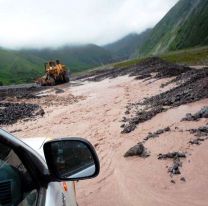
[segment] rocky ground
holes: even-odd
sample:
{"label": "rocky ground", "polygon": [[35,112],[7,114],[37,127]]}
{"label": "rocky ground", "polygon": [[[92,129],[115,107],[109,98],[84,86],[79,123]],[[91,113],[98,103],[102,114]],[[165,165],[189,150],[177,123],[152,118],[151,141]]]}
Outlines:
{"label": "rocky ground", "polygon": [[126,75],[133,76],[138,80],[145,79],[149,79],[154,78],[158,79],[168,77],[174,77],[184,73],[188,71],[192,71],[193,69],[189,67],[175,64],[169,63],[157,57],[151,57],[153,58],[148,58],[137,64],[132,67],[133,66],[128,66],[124,68],[112,68],[108,69],[108,68],[90,72],[86,75],[82,75],[78,77],[74,78],[74,80],[91,81],[101,81],[107,78],[108,78],[112,79],[117,77]]}
{"label": "rocky ground", "polygon": [[208,199],[207,195],[208,181],[207,165],[208,165],[207,150],[208,144],[207,129],[208,121],[207,117],[208,97],[208,68],[195,69],[184,66],[170,64],[157,58],[150,58],[133,67],[119,69],[103,69],[81,77],[72,83],[44,89],[40,88],[25,92],[19,91],[4,95],[0,92],[0,126],[20,138],[45,136],[53,138],[68,136],[81,136],[92,142],[96,149],[101,163],[100,175],[95,179],[77,182],[77,196],[79,205],[101,206],[108,205],[134,206],[140,204],[146,206],[158,205],[167,206],[177,205],[182,206],[207,206]]}
{"label": "rocky ground", "polygon": [[37,118],[41,117],[45,115],[44,108],[51,106],[58,106],[72,104],[79,101],[79,100],[84,98],[80,96],[76,97],[71,94],[57,96],[57,94],[63,94],[64,90],[59,88],[41,87],[37,85],[28,86],[28,85],[23,86],[19,88],[15,87],[6,87],[0,88],[0,125],[6,125],[13,124],[20,120],[26,121],[33,120]]}

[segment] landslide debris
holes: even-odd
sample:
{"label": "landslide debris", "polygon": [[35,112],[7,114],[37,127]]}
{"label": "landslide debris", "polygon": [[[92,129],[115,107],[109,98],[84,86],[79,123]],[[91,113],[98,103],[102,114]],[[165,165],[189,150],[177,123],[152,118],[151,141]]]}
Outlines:
{"label": "landslide debris", "polygon": [[195,81],[199,79],[201,79],[206,76],[207,76],[208,71],[208,67],[205,67],[201,69],[193,69],[193,68],[185,72],[180,74],[171,80],[166,83],[161,85],[161,87],[164,87],[172,83],[176,83],[176,85],[179,85],[186,82],[191,82]]}
{"label": "landslide debris", "polygon": [[203,108],[198,112],[194,114],[188,113],[186,115],[181,121],[196,121],[202,118],[208,118],[208,107],[205,107]]}
{"label": "landslide debris", "polygon": [[193,134],[198,137],[201,137],[208,136],[208,125],[205,126],[201,127],[200,127],[197,129],[193,129],[189,130],[191,134]]}
{"label": "landslide debris", "polygon": [[175,159],[173,161],[172,167],[171,165],[168,169],[168,172],[172,175],[180,175],[181,174],[180,167],[182,167],[182,163],[179,158]]}
{"label": "landslide debris", "polygon": [[7,125],[16,123],[18,120],[28,118],[32,118],[36,116],[43,116],[44,114],[44,110],[38,105],[34,104],[16,103],[4,103],[0,102],[0,125]]}
{"label": "landslide debris", "polygon": [[101,81],[107,78],[111,78],[109,79],[115,78],[119,76],[129,75],[130,76],[135,76],[135,79],[142,80],[140,79],[153,78],[158,79],[177,76],[185,72],[192,70],[192,69],[186,66],[179,65],[170,63],[163,60],[157,57],[152,57],[145,59],[133,66],[127,66],[124,68],[115,68],[96,70],[84,75],[74,78],[75,80],[92,81]]}
{"label": "landslide debris", "polygon": [[[166,109],[160,106],[153,108],[152,109],[148,111],[149,110],[138,110],[135,115],[134,117],[130,117],[130,118],[127,117],[122,120],[125,124],[123,124],[123,129],[121,133],[129,133],[134,130],[135,130],[137,125],[151,119],[152,118],[159,113],[160,113],[167,110]],[[132,106],[135,107],[135,105]]]}
{"label": "landslide debris", "polygon": [[193,133],[195,137],[198,137],[194,139],[189,141],[190,144],[192,145],[196,144],[194,145],[200,145],[201,143],[202,142],[203,142],[208,139],[208,125],[205,125],[207,126],[196,128],[198,129],[194,129],[188,130],[192,135]]}
{"label": "landslide debris", "polygon": [[43,88],[43,87],[36,85],[22,85],[18,86],[18,85],[16,86],[12,86],[14,87],[8,86],[0,87],[0,101],[6,100],[9,97],[14,98],[21,99],[42,98],[36,95],[33,93],[41,91],[46,89],[46,87]]}
{"label": "landslide debris", "polygon": [[147,150],[142,143],[138,143],[138,144],[128,150],[124,155],[124,157],[137,156],[145,158],[150,156],[149,152]]}
{"label": "landslide debris", "polygon": [[144,141],[148,141],[147,140],[155,138],[164,133],[171,131],[170,127],[165,127],[167,128],[157,130],[156,132],[152,133],[150,132],[144,139]]}
{"label": "landslide debris", "polygon": [[191,140],[188,142],[192,145],[200,145],[201,143],[202,142],[206,140],[203,138],[196,138],[198,139]]}
{"label": "landslide debris", "polygon": [[75,96],[69,93],[65,95],[60,95],[66,91],[57,87],[42,87],[37,85],[31,84],[26,84],[24,85],[6,86],[0,87],[0,125],[11,124],[15,123],[21,119],[27,120],[36,116],[43,116],[45,112],[44,109],[50,106],[66,106],[75,103],[84,98],[83,96]]}
{"label": "landslide debris", "polygon": [[158,155],[158,159],[171,159],[182,158],[186,158],[186,154],[182,152],[169,152],[171,153],[164,154],[160,154]]}
{"label": "landslide debris", "polygon": [[173,159],[173,161],[172,166],[168,167],[168,172],[172,175],[179,175],[181,174],[180,169],[182,166],[181,158],[186,158],[186,154],[182,152],[173,152],[171,153],[163,154],[159,154],[158,157],[159,160]]}
{"label": "landslide debris", "polygon": [[[176,87],[165,92],[145,99],[142,101],[127,105],[124,119],[126,120],[123,125],[122,133],[129,133],[135,129],[137,125],[150,119],[159,113],[166,111],[169,109],[185,104],[198,101],[202,99],[208,98],[208,69],[204,69],[201,72],[197,70],[195,71],[185,73],[180,79],[180,84]],[[203,110],[203,114],[207,115],[207,109]],[[130,111],[134,111],[133,113]]]}

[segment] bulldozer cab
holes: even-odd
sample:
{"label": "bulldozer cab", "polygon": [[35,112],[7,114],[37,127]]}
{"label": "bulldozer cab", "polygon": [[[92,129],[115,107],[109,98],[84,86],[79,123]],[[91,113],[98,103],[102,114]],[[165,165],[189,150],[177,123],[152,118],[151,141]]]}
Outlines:
{"label": "bulldozer cab", "polygon": [[50,70],[56,69],[57,64],[56,63],[55,61],[50,61],[46,63],[44,63],[45,71],[46,72]]}
{"label": "bulldozer cab", "polygon": [[42,85],[55,85],[57,84],[69,82],[69,74],[68,70],[66,66],[62,64],[60,64],[59,60],[55,60],[57,61],[50,61],[46,63],[44,63],[45,75],[37,81]]}

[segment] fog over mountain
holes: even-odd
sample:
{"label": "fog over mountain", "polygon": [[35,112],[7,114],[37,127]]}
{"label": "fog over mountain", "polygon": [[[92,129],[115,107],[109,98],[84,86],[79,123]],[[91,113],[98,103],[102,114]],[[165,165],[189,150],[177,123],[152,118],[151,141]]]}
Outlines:
{"label": "fog over mountain", "polygon": [[52,47],[57,47],[67,45],[94,43],[99,45],[103,45],[117,40],[130,33],[135,32],[139,33],[154,26],[168,11],[178,0],[152,0],[150,1],[144,0],[88,0],[84,1],[80,0],[75,1],[71,0],[44,0],[35,0],[0,0],[0,23],[1,27],[0,38],[0,47],[3,47],[15,49],[27,47],[35,48]]}

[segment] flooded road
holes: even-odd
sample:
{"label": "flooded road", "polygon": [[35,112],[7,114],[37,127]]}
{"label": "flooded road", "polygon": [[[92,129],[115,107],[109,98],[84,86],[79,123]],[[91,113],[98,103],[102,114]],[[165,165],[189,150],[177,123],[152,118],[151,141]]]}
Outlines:
{"label": "flooded road", "polygon": [[[172,205],[185,206],[198,205],[203,206],[207,205],[208,199],[207,193],[208,183],[208,152],[206,148],[208,147],[208,141],[203,142],[201,146],[191,146],[187,143],[194,137],[186,130],[199,127],[208,124],[207,119],[202,119],[196,122],[181,122],[181,119],[188,113],[194,113],[200,110],[204,106],[208,106],[208,99],[204,99],[197,102],[184,105],[168,110],[157,115],[150,120],[141,124],[132,132],[128,134],[121,134],[121,121],[124,115],[126,105],[160,93],[176,86],[171,84],[163,88],[159,87],[171,79],[161,79],[156,81],[148,80],[150,81],[134,80],[134,77],[123,76],[112,79],[108,79],[98,82],[85,82],[72,87],[64,85],[57,87],[65,92],[56,94],[60,101],[56,104],[49,104],[54,99],[48,99],[48,104],[42,104],[45,115],[32,121],[19,121],[15,125],[3,126],[7,131],[18,130],[14,134],[18,137],[22,138],[27,137],[40,137],[44,136],[53,138],[60,137],[76,136],[85,138],[92,142],[96,149],[101,163],[101,168],[100,175],[96,178],[91,180],[79,181],[77,184],[77,197],[79,206],[104,206],[108,205],[133,206],[138,205],[151,206],[155,205],[166,206],[174,206]],[[149,132],[153,132],[166,127],[170,127],[170,131],[146,142],[145,146],[150,152],[150,157],[145,159],[138,157],[123,158],[123,155],[129,148],[141,141]],[[173,152],[174,151],[180,151],[187,152],[187,157],[183,162],[183,166],[181,170],[181,175],[171,178],[167,171],[167,167],[171,165],[171,161],[167,160],[158,160],[157,155],[161,153]],[[76,98],[76,101],[67,104],[70,95]],[[55,94],[54,89],[50,89],[44,92],[48,94]],[[181,177],[185,177],[186,183],[180,180]],[[172,178],[176,184],[171,183]]]}

